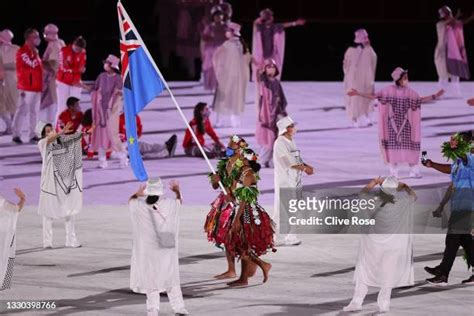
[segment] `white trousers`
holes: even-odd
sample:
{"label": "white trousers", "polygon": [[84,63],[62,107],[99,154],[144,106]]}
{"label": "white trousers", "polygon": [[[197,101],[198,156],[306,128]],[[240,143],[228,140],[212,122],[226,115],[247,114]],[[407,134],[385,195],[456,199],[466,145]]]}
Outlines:
{"label": "white trousers", "polygon": [[449,82],[449,78],[439,78],[438,84],[440,88],[445,90],[445,95],[449,97],[462,97],[461,89],[460,84],[460,78],[457,76],[450,76],[451,82]]}
{"label": "white trousers", "polygon": [[59,81],[56,81],[57,87],[56,89],[57,93],[57,109],[53,126],[56,126],[57,120],[59,116],[67,107],[66,103],[68,98],[71,97],[75,97],[79,99],[80,99],[81,94],[82,90],[82,87],[78,86],[73,86],[65,84]]}
{"label": "white trousers", "polygon": [[[354,294],[352,300],[350,304],[361,306],[368,292],[368,286],[360,282],[356,282]],[[380,288],[377,299],[377,302],[380,310],[389,310],[390,305],[390,301],[392,288]]]}
{"label": "white trousers", "polygon": [[[180,286],[176,286],[171,288],[166,291],[171,306],[175,314],[176,313],[186,314],[188,313],[185,308],[182,292]],[[160,299],[160,292],[156,290],[147,291],[147,300],[146,302],[148,311],[153,310],[159,311]]]}
{"label": "white trousers", "polygon": [[29,119],[29,123],[28,128],[30,138],[37,136],[35,130],[37,122],[37,116],[38,110],[40,106],[41,96],[41,92],[36,92],[19,90],[19,99],[18,106],[15,113],[12,124],[12,131],[14,137],[21,137],[21,133],[25,119],[28,115]]}
{"label": "white trousers", "polygon": [[[52,246],[53,240],[53,218],[43,216],[43,246],[45,247]],[[75,216],[68,216],[64,218],[65,223],[66,237],[66,245],[71,245],[77,243],[77,240],[75,232]]]}
{"label": "white trousers", "polygon": [[51,124],[55,123],[56,114],[57,110],[57,104],[54,103],[45,108],[40,110],[40,115],[39,113],[40,119],[40,120],[46,123],[51,123]]}

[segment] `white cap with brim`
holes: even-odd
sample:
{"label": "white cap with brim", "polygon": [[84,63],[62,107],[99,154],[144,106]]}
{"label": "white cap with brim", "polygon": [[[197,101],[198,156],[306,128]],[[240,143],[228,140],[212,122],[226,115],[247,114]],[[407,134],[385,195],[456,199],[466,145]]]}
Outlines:
{"label": "white cap with brim", "polygon": [[399,185],[399,182],[397,178],[392,176],[388,176],[390,177],[385,178],[382,184],[381,185],[381,190],[385,193],[390,195],[394,195],[396,192]]}
{"label": "white cap with brim", "polygon": [[160,196],[164,194],[164,187],[162,182],[160,178],[156,177],[157,178],[151,178],[147,181],[145,190],[144,191],[145,195],[152,196]]}
{"label": "white cap with brim", "polygon": [[284,117],[277,121],[278,135],[282,135],[287,131],[287,127],[295,123],[291,117],[287,116]]}
{"label": "white cap with brim", "polygon": [[36,126],[36,133],[38,137],[41,137],[42,132],[46,125],[51,124],[43,121],[38,121],[37,125]]}

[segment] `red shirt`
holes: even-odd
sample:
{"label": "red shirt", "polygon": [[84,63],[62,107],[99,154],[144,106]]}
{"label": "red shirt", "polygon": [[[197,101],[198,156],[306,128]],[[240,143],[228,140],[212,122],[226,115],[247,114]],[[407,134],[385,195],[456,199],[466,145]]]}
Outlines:
{"label": "red shirt", "polygon": [[62,48],[60,52],[60,62],[59,67],[56,78],[59,81],[65,84],[73,86],[73,85],[77,85],[80,83],[82,74],[86,64],[86,52],[84,48],[80,53],[75,53],[72,48],[72,44]]}
{"label": "red shirt", "polygon": [[24,91],[41,92],[42,90],[43,79],[42,76],[42,62],[37,50],[31,48],[25,44],[17,51],[16,56],[16,70],[18,82],[17,83],[17,88]]}
{"label": "red shirt", "polygon": [[[203,134],[199,132],[197,127],[197,123],[194,118],[190,123],[189,123],[195,134],[198,140],[201,145],[205,145],[205,141],[204,137],[206,133],[207,134],[213,139],[215,143],[220,143],[219,137],[217,135],[213,128],[209,119],[205,119],[203,123],[204,123],[204,132]],[[193,146],[195,144],[192,136],[189,130],[190,129],[186,129],[185,135],[183,141],[183,147],[186,148]]]}
{"label": "red shirt", "polygon": [[[126,139],[126,131],[125,122],[124,113],[122,113],[119,118],[119,136],[122,142],[124,142]],[[136,117],[137,133],[138,138],[140,138],[142,135],[142,125],[140,117],[137,115]]]}
{"label": "red shirt", "polygon": [[74,117],[73,118],[71,112],[67,109],[61,113],[58,119],[57,128],[58,129],[59,127],[63,127],[69,122],[73,122],[72,131],[72,133],[76,132],[80,125],[81,125],[83,117],[83,113],[81,112],[76,112]]}

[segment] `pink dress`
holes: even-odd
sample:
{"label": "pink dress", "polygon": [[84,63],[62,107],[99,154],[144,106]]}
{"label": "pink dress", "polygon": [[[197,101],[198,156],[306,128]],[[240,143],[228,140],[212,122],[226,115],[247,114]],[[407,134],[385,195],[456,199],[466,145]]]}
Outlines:
{"label": "pink dress", "polygon": [[122,81],[120,75],[116,74],[110,75],[103,71],[96,79],[92,94],[92,107],[93,121],[95,125],[95,129],[92,138],[92,149],[95,151],[102,149],[107,150],[111,148],[111,139],[108,126],[110,117],[111,109],[114,102],[114,98],[118,90],[122,89]]}
{"label": "pink dress", "polygon": [[408,87],[399,87],[394,84],[383,89],[376,94],[379,102],[379,135],[381,151],[385,162],[389,164],[406,163],[413,165],[418,164],[420,156],[421,126],[421,99],[417,92]]}

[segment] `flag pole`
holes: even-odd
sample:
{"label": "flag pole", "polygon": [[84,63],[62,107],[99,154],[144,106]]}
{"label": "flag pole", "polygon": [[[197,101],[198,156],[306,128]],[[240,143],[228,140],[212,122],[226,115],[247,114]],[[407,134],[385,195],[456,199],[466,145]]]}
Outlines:
{"label": "flag pole", "polygon": [[[142,46],[147,56],[151,61],[154,68],[157,72],[160,77],[172,100],[182,119],[186,125],[192,136],[195,142],[213,174],[217,174],[205,152],[186,118],[184,114],[167,83],[152,57],[140,35],[122,4],[120,0],[118,0],[117,6],[121,9],[122,13],[130,25],[130,27],[134,30],[138,40],[143,44]],[[227,195],[227,191],[219,179],[219,185],[224,194]],[[124,35],[123,27],[121,22],[121,20],[119,24],[122,34]]]}

